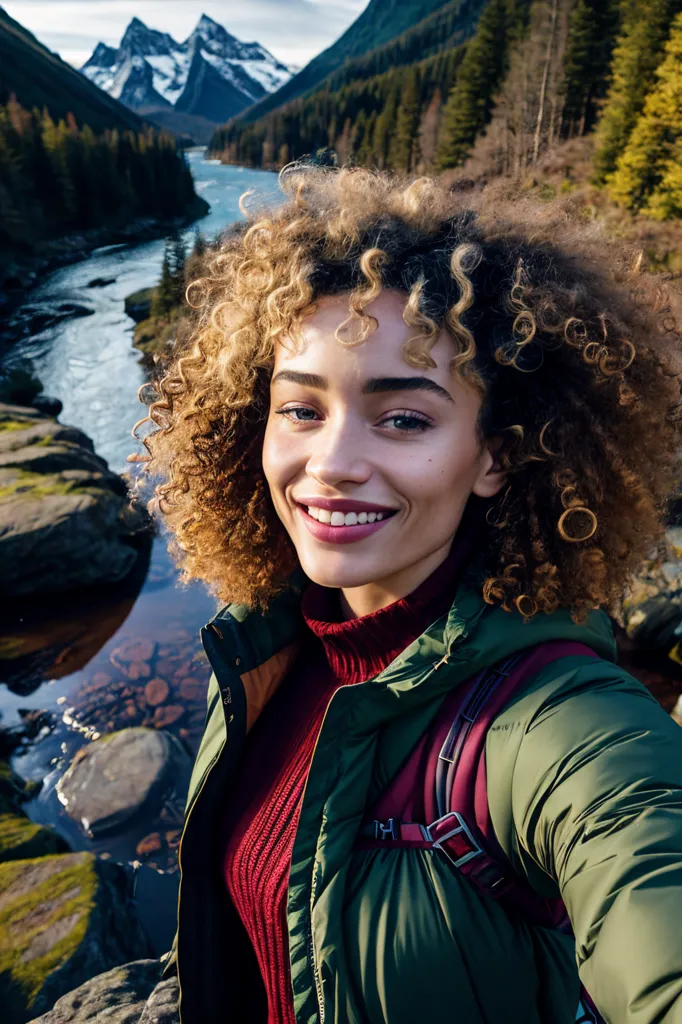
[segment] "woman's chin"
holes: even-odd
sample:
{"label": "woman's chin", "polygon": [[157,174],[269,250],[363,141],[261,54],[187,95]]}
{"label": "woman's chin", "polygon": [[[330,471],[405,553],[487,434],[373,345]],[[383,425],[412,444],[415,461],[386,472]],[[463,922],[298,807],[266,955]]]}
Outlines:
{"label": "woman's chin", "polygon": [[339,589],[350,589],[364,586],[378,578],[376,571],[377,567],[370,565],[366,562],[362,565],[341,565],[329,564],[337,560],[327,555],[324,559],[316,560],[301,559],[301,566],[305,574],[312,582],[324,587]]}

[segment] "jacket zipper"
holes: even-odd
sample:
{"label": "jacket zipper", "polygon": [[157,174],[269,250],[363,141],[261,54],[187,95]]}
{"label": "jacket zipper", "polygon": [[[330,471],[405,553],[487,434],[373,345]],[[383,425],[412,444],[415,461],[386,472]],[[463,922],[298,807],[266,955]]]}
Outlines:
{"label": "jacket zipper", "polygon": [[319,969],[315,961],[313,936],[312,927],[312,911],[317,883],[317,869],[315,864],[311,888],[309,918],[309,943],[308,956],[310,965],[312,969],[315,984],[320,1024],[324,1024],[325,1016],[325,1012],[321,980],[319,974]]}

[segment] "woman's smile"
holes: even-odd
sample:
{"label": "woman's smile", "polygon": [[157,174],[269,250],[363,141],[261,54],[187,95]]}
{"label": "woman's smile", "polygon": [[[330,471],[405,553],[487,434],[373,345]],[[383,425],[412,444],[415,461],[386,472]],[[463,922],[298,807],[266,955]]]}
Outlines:
{"label": "woman's smile", "polygon": [[[297,507],[306,526],[312,535],[321,542],[332,544],[346,544],[361,540],[375,533],[387,524],[396,514],[396,510],[380,511],[331,510],[314,504],[307,505],[299,502]],[[347,507],[358,502],[343,502],[343,508]]]}

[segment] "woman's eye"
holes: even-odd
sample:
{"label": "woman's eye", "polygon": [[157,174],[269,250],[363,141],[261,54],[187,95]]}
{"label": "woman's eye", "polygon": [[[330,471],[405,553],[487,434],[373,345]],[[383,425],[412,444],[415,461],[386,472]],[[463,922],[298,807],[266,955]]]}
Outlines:
{"label": "woman's eye", "polygon": [[[304,407],[291,407],[275,411],[277,412],[275,413],[290,418],[295,422],[310,422],[315,414],[314,410]],[[293,416],[294,413],[299,413],[299,412],[311,414],[312,416],[300,418]]]}
{"label": "woman's eye", "polygon": [[[403,433],[413,433],[425,430],[433,426],[427,418],[412,413],[404,412],[386,417],[378,423],[380,427],[392,423],[396,431]],[[305,407],[289,407],[280,410],[276,410],[276,414],[284,416],[296,423],[313,422],[316,415],[315,410]]]}
{"label": "woman's eye", "polygon": [[412,432],[416,432],[427,429],[432,425],[430,421],[424,417],[418,416],[406,412],[399,414],[394,414],[381,421],[381,426],[388,422],[393,421],[397,430],[404,433]]}

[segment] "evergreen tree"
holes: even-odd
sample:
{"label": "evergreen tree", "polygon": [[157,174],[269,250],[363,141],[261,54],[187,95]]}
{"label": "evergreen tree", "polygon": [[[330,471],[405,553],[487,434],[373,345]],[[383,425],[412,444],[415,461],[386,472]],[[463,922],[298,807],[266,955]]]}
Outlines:
{"label": "evergreen tree", "polygon": [[442,104],[442,96],[440,88],[436,87],[421,120],[419,131],[419,149],[421,161],[421,170],[431,169],[436,156]]}
{"label": "evergreen tree", "polygon": [[614,199],[633,210],[641,210],[660,220],[682,216],[682,175],[680,171],[680,157],[682,153],[682,12],[673,21],[670,37],[665,47],[663,60],[655,73],[655,83],[646,98],[643,111],[633,130],[628,143],[618,161],[615,172],[606,179],[609,192]]}
{"label": "evergreen tree", "polygon": [[173,241],[171,249],[171,261],[170,265],[171,277],[173,282],[175,305],[183,305],[185,301],[185,292],[186,288],[185,279],[186,248],[182,237],[178,235]]}
{"label": "evergreen tree", "polygon": [[565,137],[580,136],[593,129],[598,111],[598,102],[606,93],[611,58],[620,19],[620,10],[617,0],[577,0],[570,18],[567,51],[564,63],[564,74],[563,89],[565,99],[563,115],[562,133]]}
{"label": "evergreen tree", "polygon": [[462,164],[470,151],[478,134],[487,123],[492,112],[494,96],[505,71],[509,46],[514,38],[519,11],[512,3],[510,10],[507,0],[491,0],[480,17],[476,34],[467,45],[455,82],[443,109],[436,165],[442,170]]}
{"label": "evergreen tree", "polygon": [[400,104],[398,108],[394,132],[389,146],[388,163],[392,168],[408,172],[412,170],[413,158],[417,142],[417,131],[419,122],[420,110],[419,85],[417,71],[414,66],[410,66],[403,75],[403,88]]}
{"label": "evergreen tree", "polygon": [[609,92],[597,129],[597,147],[594,160],[594,181],[602,184],[615,169],[619,157],[625,148],[638,117],[642,110],[646,96],[653,83],[655,70],[661,60],[664,46],[669,34],[671,20],[682,8],[682,0],[624,0],[621,31],[614,49]]}
{"label": "evergreen tree", "polygon": [[386,166],[391,136],[397,113],[399,102],[399,90],[396,82],[391,90],[383,108],[376,118],[372,140],[372,148],[377,166],[380,170]]}
{"label": "evergreen tree", "polygon": [[173,270],[173,253],[174,243],[172,238],[167,238],[165,243],[161,274],[152,302],[151,313],[152,317],[165,319],[177,305],[177,288]]}

